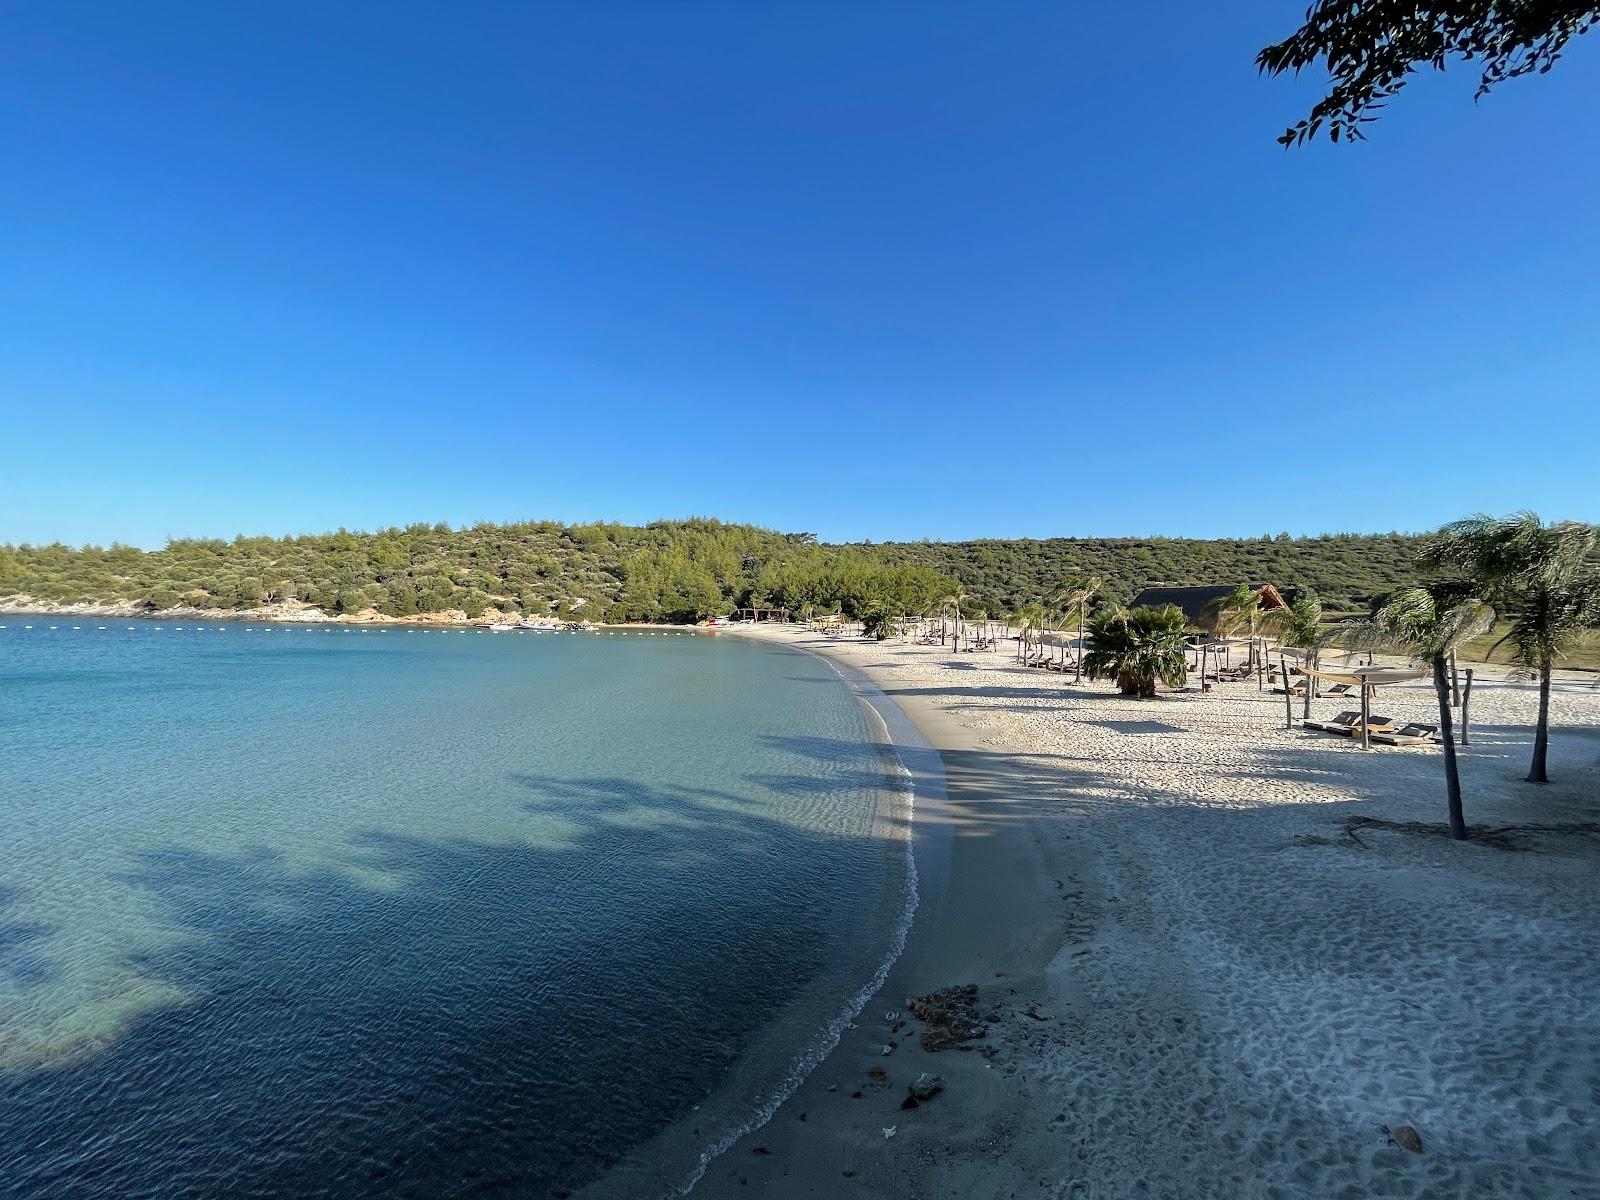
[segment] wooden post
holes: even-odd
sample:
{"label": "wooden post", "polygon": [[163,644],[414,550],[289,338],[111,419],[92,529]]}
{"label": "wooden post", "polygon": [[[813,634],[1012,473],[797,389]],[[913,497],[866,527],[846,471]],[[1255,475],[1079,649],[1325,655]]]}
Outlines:
{"label": "wooden post", "polygon": [[1361,706],[1362,744],[1364,750],[1370,750],[1370,732],[1369,728],[1370,706],[1370,688],[1363,678],[1361,685]]}
{"label": "wooden post", "polygon": [[1469,667],[1465,671],[1466,680],[1461,702],[1461,745],[1470,745],[1468,708],[1474,675],[1474,670]]}
{"label": "wooden post", "polygon": [[1208,644],[1202,646],[1202,653],[1200,657],[1200,690],[1203,694],[1206,689],[1206,683],[1207,675],[1206,666],[1210,647]]}
{"label": "wooden post", "polygon": [[1461,694],[1456,651],[1451,651],[1450,659],[1451,704],[1455,707],[1461,707]]}
{"label": "wooden post", "polygon": [[1283,678],[1286,712],[1286,728],[1293,730],[1293,698],[1287,674],[1285,669]]}

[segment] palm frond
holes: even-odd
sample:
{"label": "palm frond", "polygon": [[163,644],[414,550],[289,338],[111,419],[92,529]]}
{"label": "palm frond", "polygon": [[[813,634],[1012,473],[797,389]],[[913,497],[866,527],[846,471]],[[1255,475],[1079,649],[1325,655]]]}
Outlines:
{"label": "palm frond", "polygon": [[1400,653],[1419,665],[1450,654],[1468,641],[1489,629],[1494,619],[1494,608],[1475,598],[1458,601],[1421,587],[1404,589],[1393,594],[1370,620],[1352,629],[1348,639],[1357,648]]}

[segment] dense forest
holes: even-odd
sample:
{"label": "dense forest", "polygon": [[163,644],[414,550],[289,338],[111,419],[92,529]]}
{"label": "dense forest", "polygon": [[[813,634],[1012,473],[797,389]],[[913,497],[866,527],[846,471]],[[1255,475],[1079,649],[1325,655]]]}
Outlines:
{"label": "dense forest", "polygon": [[181,605],[218,610],[247,610],[294,600],[333,614],[375,613],[391,617],[458,611],[473,619],[487,612],[601,621],[690,621],[749,604],[860,614],[869,609],[919,613],[958,593],[967,611],[1004,615],[1090,574],[1104,577],[1110,598],[1127,599],[1146,583],[1270,581],[1281,587],[1312,587],[1332,609],[1354,609],[1416,577],[1413,565],[1420,538],[1400,534],[1238,539],[1069,539],[819,545],[810,534],[786,534],[707,518],[634,525],[543,522],[465,527],[421,524],[369,533],[339,532],[277,539],[175,540],[162,549],[0,545],[0,603],[17,604],[17,596],[60,603],[130,602],[158,611]]}

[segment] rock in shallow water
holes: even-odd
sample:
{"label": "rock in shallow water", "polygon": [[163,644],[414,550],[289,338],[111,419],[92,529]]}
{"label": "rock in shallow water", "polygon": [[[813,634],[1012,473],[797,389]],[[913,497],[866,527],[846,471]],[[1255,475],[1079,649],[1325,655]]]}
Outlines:
{"label": "rock in shallow water", "polygon": [[941,1077],[935,1074],[924,1072],[912,1083],[908,1087],[910,1098],[920,1103],[928,1101],[944,1089],[944,1083]]}
{"label": "rock in shallow water", "polygon": [[1424,1144],[1419,1132],[1413,1127],[1409,1125],[1398,1125],[1393,1127],[1383,1126],[1382,1130],[1393,1145],[1412,1153],[1420,1154],[1424,1152]]}

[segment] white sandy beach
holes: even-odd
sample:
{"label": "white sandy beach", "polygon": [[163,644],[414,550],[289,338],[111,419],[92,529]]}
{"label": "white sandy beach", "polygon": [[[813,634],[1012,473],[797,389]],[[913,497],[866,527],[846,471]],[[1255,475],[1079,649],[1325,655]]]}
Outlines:
{"label": "white sandy beach", "polygon": [[[1243,683],[1143,702],[1014,663],[1008,652],[965,653],[892,641],[876,645],[773,625],[741,632],[818,651],[861,669],[904,709],[944,757],[950,804],[919,812],[917,837],[928,846],[921,908],[906,952],[855,1028],[773,1120],[714,1162],[695,1195],[958,1197],[1600,1197],[1600,837],[1578,833],[1516,835],[1510,848],[1372,828],[1345,836],[1347,817],[1442,823],[1444,791],[1438,750],[1378,749],[1284,726],[1284,699]],[[1473,739],[1462,758],[1468,823],[1479,826],[1600,822],[1600,691],[1563,686],[1552,701],[1551,786],[1524,785],[1536,697],[1532,690],[1480,680],[1472,696]],[[922,1050],[904,999],[967,982],[979,985],[979,1009],[993,1016],[985,1053]],[[1402,719],[1436,720],[1430,688],[1386,688],[1379,709]],[[947,1089],[920,1108],[901,1110],[907,1085],[925,1070],[941,1075]],[[1380,1126],[1414,1125],[1426,1144],[1421,1155],[1388,1145]],[[1324,699],[1313,710],[1325,719],[1346,704]]]}

